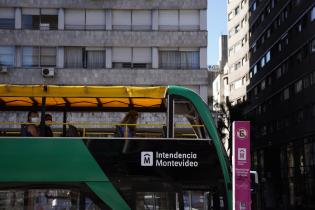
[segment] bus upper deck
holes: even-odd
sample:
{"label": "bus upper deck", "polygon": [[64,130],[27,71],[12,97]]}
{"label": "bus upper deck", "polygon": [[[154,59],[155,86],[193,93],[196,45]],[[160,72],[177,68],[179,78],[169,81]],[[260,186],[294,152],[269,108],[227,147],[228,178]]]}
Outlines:
{"label": "bus upper deck", "polygon": [[[192,209],[194,205],[199,209],[209,209],[218,199],[226,202],[226,208],[231,209],[231,184],[229,164],[225,151],[218,136],[214,122],[207,107],[197,94],[186,88],[174,86],[162,87],[86,86],[69,86],[35,85],[24,86],[14,85],[0,85],[0,107],[2,118],[10,119],[9,115],[15,115],[14,122],[8,120],[0,122],[0,148],[2,148],[0,166],[5,172],[0,177],[0,207],[1,205],[1,193],[5,192],[3,196],[11,196],[18,189],[24,199],[24,205],[31,203],[30,194],[38,200],[38,194],[45,192],[46,204],[50,194],[58,195],[50,200],[51,206],[53,201],[59,201],[59,206],[66,205],[67,195],[72,206],[76,206],[69,197],[72,193],[77,195],[76,205],[83,210],[92,201],[99,204],[101,209],[158,209],[183,209]],[[27,111],[37,111],[41,113],[41,119],[38,126],[40,136],[44,136],[45,120],[45,113],[53,113],[53,129],[54,136],[61,136],[62,141],[52,141],[51,137],[35,138],[30,136],[27,141],[20,137],[20,124],[26,125],[30,122],[17,122],[17,116],[25,117]],[[120,121],[131,109],[141,114],[140,122],[133,123]],[[117,136],[117,127],[137,127],[134,136]],[[77,138],[66,138],[69,125],[77,127],[80,134]],[[203,199],[203,204],[194,204],[197,195]],[[116,122],[107,122],[112,115],[116,116]],[[84,121],[86,116],[93,116],[94,121]],[[64,199],[58,200],[59,195]]]}

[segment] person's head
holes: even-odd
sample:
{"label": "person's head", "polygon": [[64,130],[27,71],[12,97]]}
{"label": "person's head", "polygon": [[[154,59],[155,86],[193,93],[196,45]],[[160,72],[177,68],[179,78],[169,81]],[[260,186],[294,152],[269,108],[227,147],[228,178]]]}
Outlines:
{"label": "person's head", "polygon": [[136,124],[138,117],[138,112],[134,110],[130,110],[124,118],[122,122],[122,123],[127,124]]}
{"label": "person's head", "polygon": [[38,112],[34,111],[30,111],[27,116],[27,121],[31,123],[39,123],[40,121],[40,120]]}
{"label": "person's head", "polygon": [[49,114],[45,114],[45,124],[51,125],[50,124],[52,123],[52,116]]}

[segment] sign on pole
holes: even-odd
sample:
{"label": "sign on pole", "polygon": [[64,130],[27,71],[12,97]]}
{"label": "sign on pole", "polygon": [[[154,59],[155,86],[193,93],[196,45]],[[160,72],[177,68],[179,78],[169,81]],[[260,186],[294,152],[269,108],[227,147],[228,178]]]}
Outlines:
{"label": "sign on pole", "polygon": [[250,121],[234,121],[233,124],[233,152],[232,156],[233,176],[233,210],[251,210],[251,202],[250,179],[250,161],[251,163],[250,154]]}

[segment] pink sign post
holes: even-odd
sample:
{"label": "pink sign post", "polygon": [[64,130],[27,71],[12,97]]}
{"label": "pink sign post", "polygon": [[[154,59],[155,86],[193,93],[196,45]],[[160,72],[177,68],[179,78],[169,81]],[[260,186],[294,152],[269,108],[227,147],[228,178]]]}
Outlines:
{"label": "pink sign post", "polygon": [[251,163],[250,154],[250,121],[234,121],[233,124],[233,152],[232,156],[233,176],[233,210],[251,210],[251,202],[250,179],[250,161]]}

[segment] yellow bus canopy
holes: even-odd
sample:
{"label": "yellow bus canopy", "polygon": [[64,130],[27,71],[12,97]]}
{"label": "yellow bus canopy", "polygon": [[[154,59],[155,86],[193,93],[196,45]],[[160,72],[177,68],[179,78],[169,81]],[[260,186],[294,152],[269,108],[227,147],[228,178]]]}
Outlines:
{"label": "yellow bus canopy", "polygon": [[167,87],[158,86],[154,87],[143,87],[121,86],[67,86],[45,85],[4,85],[0,85],[0,107],[4,108],[7,107],[19,107],[42,106],[42,97],[46,97],[46,107],[57,107],[61,108],[64,107],[91,108],[95,107],[100,108],[126,108],[130,107],[137,108],[143,108],[162,107],[166,94]]}

